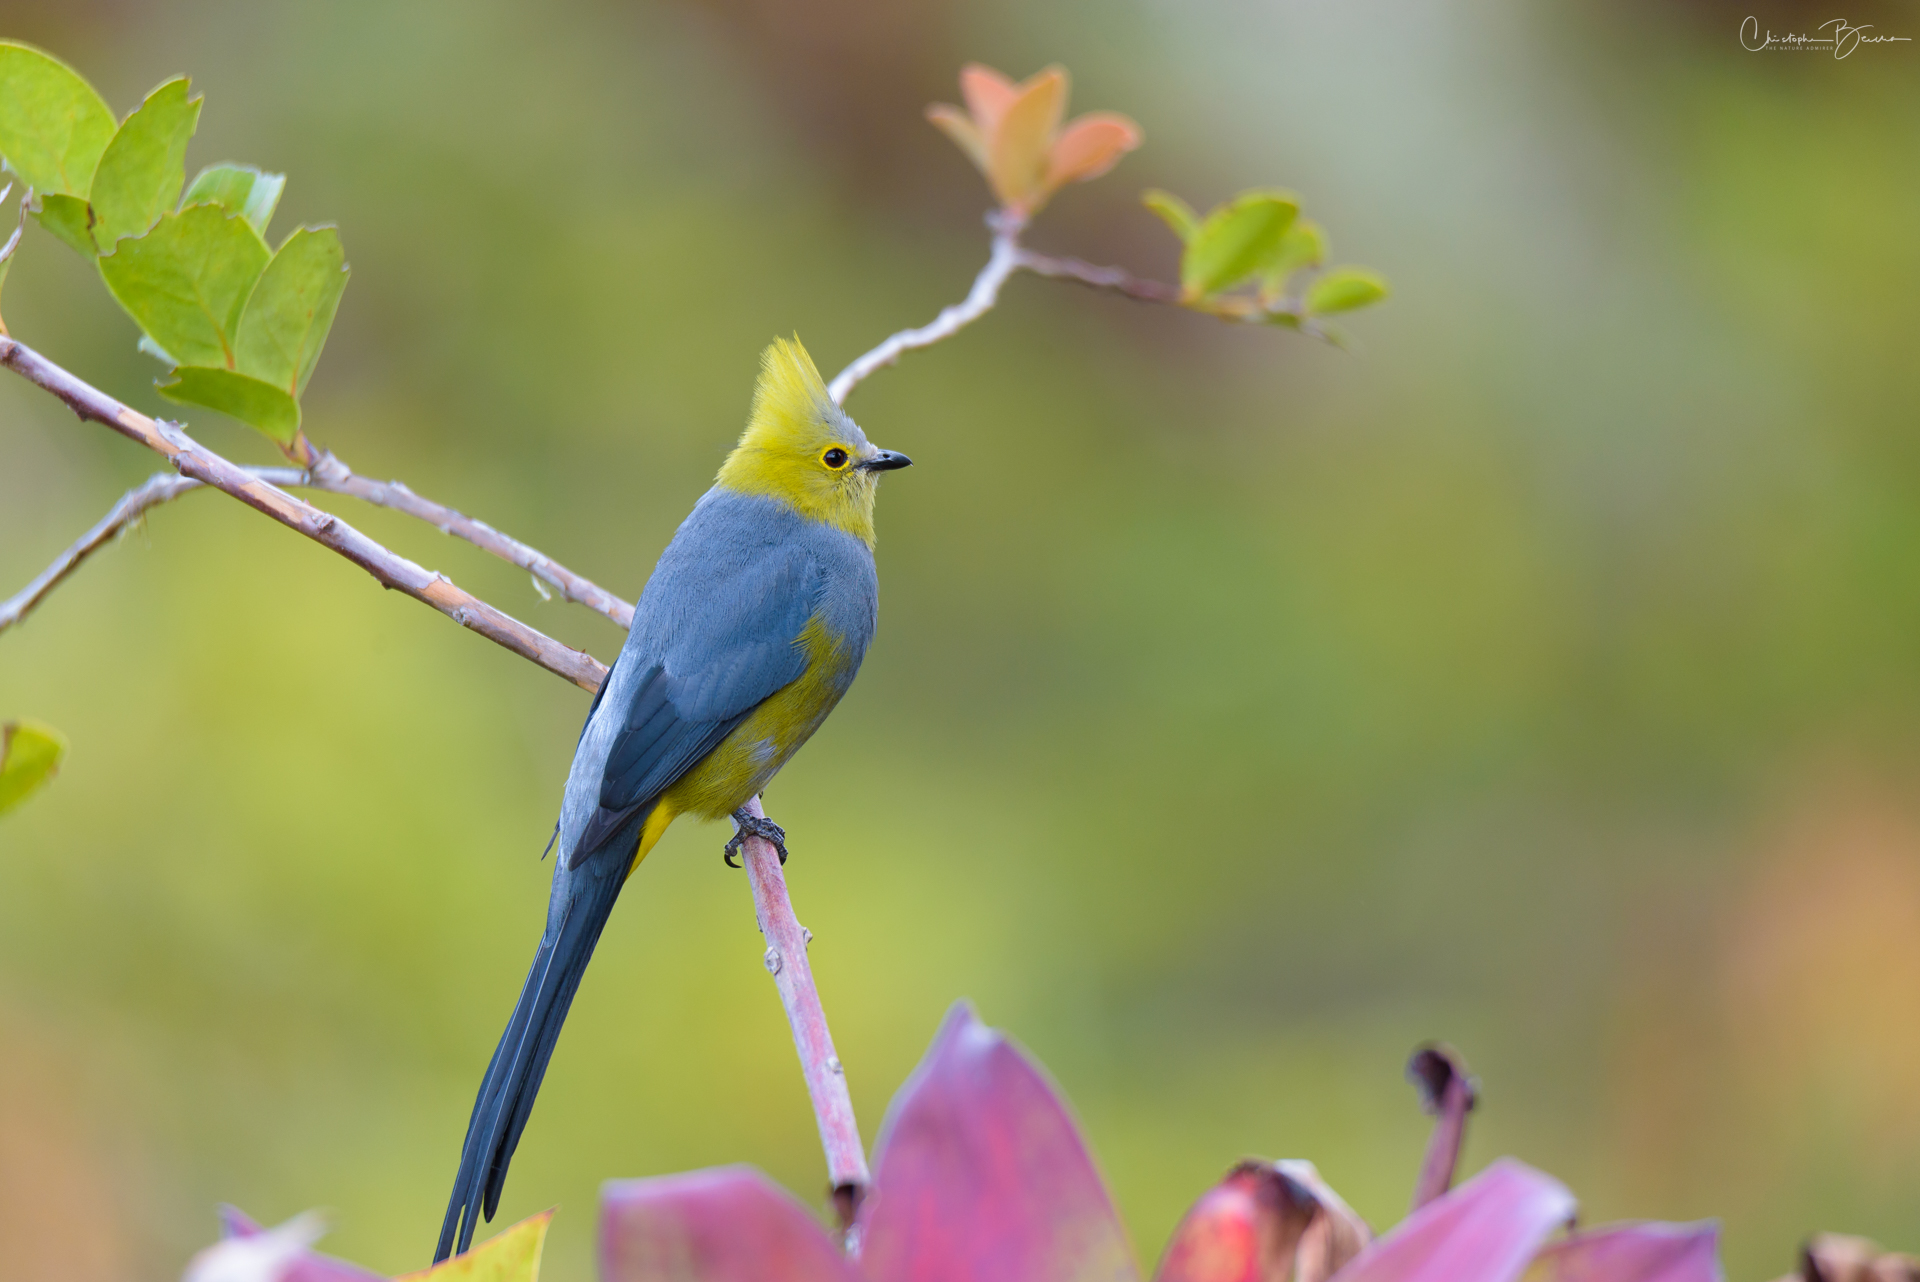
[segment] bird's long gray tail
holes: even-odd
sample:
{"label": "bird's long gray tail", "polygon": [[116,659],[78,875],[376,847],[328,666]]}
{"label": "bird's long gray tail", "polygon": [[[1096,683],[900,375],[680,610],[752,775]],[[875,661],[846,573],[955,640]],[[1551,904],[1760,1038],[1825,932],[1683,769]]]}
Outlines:
{"label": "bird's long gray tail", "polygon": [[434,1258],[435,1263],[469,1247],[481,1217],[491,1221],[497,1208],[508,1166],[529,1114],[568,1009],[628,872],[639,824],[636,820],[631,831],[610,842],[574,868],[557,867],[547,926],[518,1002],[485,1075],[471,1117],[452,1194]]}

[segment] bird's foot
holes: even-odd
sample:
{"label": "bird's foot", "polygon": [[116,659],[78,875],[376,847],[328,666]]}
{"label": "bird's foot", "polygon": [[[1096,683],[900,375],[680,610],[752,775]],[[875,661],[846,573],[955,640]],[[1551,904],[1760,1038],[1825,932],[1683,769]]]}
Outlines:
{"label": "bird's foot", "polygon": [[736,833],[726,844],[723,851],[723,861],[730,867],[737,868],[742,866],[735,862],[735,856],[741,849],[745,840],[750,836],[757,836],[771,843],[777,852],[782,866],[787,862],[788,854],[784,844],[785,831],[770,819],[748,813],[744,807],[732,813],[731,817],[736,825]]}

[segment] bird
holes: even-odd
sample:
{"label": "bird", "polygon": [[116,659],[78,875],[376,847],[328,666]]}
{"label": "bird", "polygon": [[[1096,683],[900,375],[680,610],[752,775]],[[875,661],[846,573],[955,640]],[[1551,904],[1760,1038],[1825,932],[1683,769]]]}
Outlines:
{"label": "bird", "polygon": [[477,1094],[434,1261],[468,1249],[480,1218],[493,1219],[508,1169],[572,999],[621,888],[676,817],[732,818],[737,828],[723,855],[728,862],[748,834],[766,837],[787,860],[784,830],[744,808],[824,722],[855,679],[878,622],[873,512],[879,474],[912,465],[905,455],[875,447],[833,399],[798,337],[774,341],[763,353],[748,424],[709,488],[671,538],[640,596],[626,642],[590,706],[567,778],[553,845],[558,848],[546,922],[531,969]]}

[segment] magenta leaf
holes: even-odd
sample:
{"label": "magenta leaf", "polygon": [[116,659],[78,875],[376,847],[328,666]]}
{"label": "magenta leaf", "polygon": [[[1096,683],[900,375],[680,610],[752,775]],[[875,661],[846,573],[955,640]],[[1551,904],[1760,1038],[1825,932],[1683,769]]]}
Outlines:
{"label": "magenta leaf", "polygon": [[1577,1203],[1559,1182],[1514,1160],[1503,1158],[1463,1185],[1420,1208],[1336,1273],[1332,1282],[1513,1282],[1525,1269],[1546,1237],[1570,1220]]}
{"label": "magenta leaf", "polygon": [[858,1282],[858,1276],[820,1224],[794,1197],[751,1168],[736,1165],[657,1178],[607,1182],[603,1189],[600,1229],[600,1279],[605,1282]]}
{"label": "magenta leaf", "polygon": [[861,1270],[871,1282],[1136,1282],[1139,1275],[1115,1209],[1070,1115],[1046,1076],[1012,1041],[981,1024],[964,1002],[950,1011],[927,1054],[891,1104],[876,1147],[874,1189],[860,1212]]}
{"label": "magenta leaf", "polygon": [[1718,1223],[1708,1221],[1689,1224],[1645,1222],[1624,1223],[1574,1234],[1550,1246],[1539,1255],[1543,1282],[1724,1282],[1717,1254]]}

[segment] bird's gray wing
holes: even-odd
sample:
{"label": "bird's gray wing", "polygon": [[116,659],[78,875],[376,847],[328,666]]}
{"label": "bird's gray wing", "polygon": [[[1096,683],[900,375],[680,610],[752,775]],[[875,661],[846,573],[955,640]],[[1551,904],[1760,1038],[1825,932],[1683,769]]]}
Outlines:
{"label": "bird's gray wing", "polygon": [[809,659],[798,638],[817,609],[825,581],[824,569],[807,549],[793,546],[769,550],[722,575],[672,584],[674,599],[662,611],[663,641],[643,657],[624,651],[619,663],[646,662],[636,677],[602,769],[597,808],[565,861],[572,868],[628,828],[630,821],[718,745],[763,700],[803,674]]}

